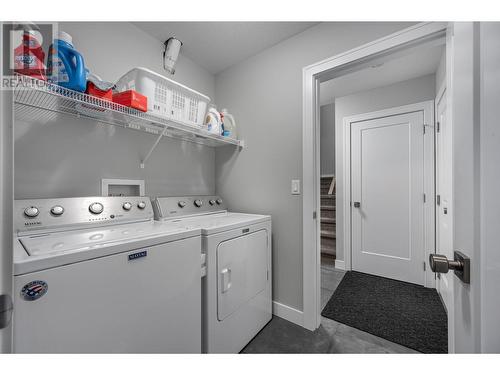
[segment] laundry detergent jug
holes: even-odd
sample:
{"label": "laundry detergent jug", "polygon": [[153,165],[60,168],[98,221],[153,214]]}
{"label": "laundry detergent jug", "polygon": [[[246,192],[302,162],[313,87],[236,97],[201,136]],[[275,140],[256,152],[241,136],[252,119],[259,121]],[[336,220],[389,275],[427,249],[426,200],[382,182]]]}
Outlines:
{"label": "laundry detergent jug", "polygon": [[59,31],[58,36],[50,47],[48,57],[47,68],[49,81],[60,86],[77,91],[84,92],[86,88],[86,71],[83,57],[74,47],[72,43],[72,37],[63,31]]}
{"label": "laundry detergent jug", "polygon": [[204,124],[205,124],[207,130],[212,133],[220,135],[221,133],[221,122],[222,122],[220,114],[214,106],[210,106],[207,113]]}
{"label": "laundry detergent jug", "polygon": [[37,38],[37,32],[34,30],[24,30],[21,43],[14,51],[14,69],[16,73],[33,77],[42,80],[46,80],[45,54],[39,41]]}
{"label": "laundry detergent jug", "polygon": [[223,131],[222,135],[225,136],[232,138],[237,139],[237,129],[235,120],[233,116],[229,113],[228,113],[227,109],[223,109],[221,113],[221,117],[223,118]]}

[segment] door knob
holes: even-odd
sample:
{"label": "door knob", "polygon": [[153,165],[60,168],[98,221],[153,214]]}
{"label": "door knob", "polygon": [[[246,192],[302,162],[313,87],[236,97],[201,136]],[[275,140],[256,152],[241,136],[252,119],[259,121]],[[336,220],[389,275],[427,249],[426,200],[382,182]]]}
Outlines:
{"label": "door knob", "polygon": [[354,207],[356,208],[360,208],[360,202],[354,202]]}
{"label": "door knob", "polygon": [[432,271],[436,273],[447,273],[450,269],[454,271],[455,275],[465,283],[470,283],[470,259],[462,253],[458,251],[454,251],[454,260],[449,260],[445,255],[435,254],[431,254],[429,257],[429,263]]}

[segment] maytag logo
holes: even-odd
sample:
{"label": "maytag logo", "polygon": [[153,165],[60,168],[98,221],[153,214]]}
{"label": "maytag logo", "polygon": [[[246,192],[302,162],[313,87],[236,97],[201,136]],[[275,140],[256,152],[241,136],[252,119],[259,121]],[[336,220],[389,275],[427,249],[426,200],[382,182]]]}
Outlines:
{"label": "maytag logo", "polygon": [[25,222],[24,225],[27,226],[40,225],[42,224],[41,221],[34,221],[32,222]]}
{"label": "maytag logo", "polygon": [[130,261],[135,260],[144,257],[148,256],[147,255],[147,251],[142,251],[140,252],[139,252],[131,254],[128,255],[128,260]]}

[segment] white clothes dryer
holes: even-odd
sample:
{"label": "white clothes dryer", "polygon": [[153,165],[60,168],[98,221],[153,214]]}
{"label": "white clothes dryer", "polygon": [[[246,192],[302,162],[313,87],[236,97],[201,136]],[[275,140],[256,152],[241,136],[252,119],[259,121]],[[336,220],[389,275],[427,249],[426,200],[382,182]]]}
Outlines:
{"label": "white clothes dryer", "polygon": [[251,340],[272,318],[272,274],[271,251],[271,217],[267,215],[260,215],[228,212],[222,199],[217,196],[202,196],[200,197],[168,197],[156,198],[153,202],[155,218],[163,222],[181,224],[186,227],[201,229],[202,241],[202,251],[206,256],[206,275],[203,285],[203,350],[208,353],[239,353]]}

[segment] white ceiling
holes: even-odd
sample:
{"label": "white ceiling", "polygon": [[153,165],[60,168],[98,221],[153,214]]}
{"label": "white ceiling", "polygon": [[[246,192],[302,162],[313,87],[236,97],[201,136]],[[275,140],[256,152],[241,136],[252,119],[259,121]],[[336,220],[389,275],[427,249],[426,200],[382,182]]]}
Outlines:
{"label": "white ceiling", "polygon": [[208,70],[211,74],[216,74],[235,64],[244,60],[276,44],[317,24],[313,22],[134,22],[135,25],[155,38],[163,42],[174,35],[184,43],[180,52]]}
{"label": "white ceiling", "polygon": [[441,46],[427,47],[415,50],[407,55],[402,56],[385,62],[382,66],[368,68],[321,83],[320,88],[320,106],[334,102],[334,98],[393,84],[399,82],[435,73],[438,67],[444,48],[441,44]]}

